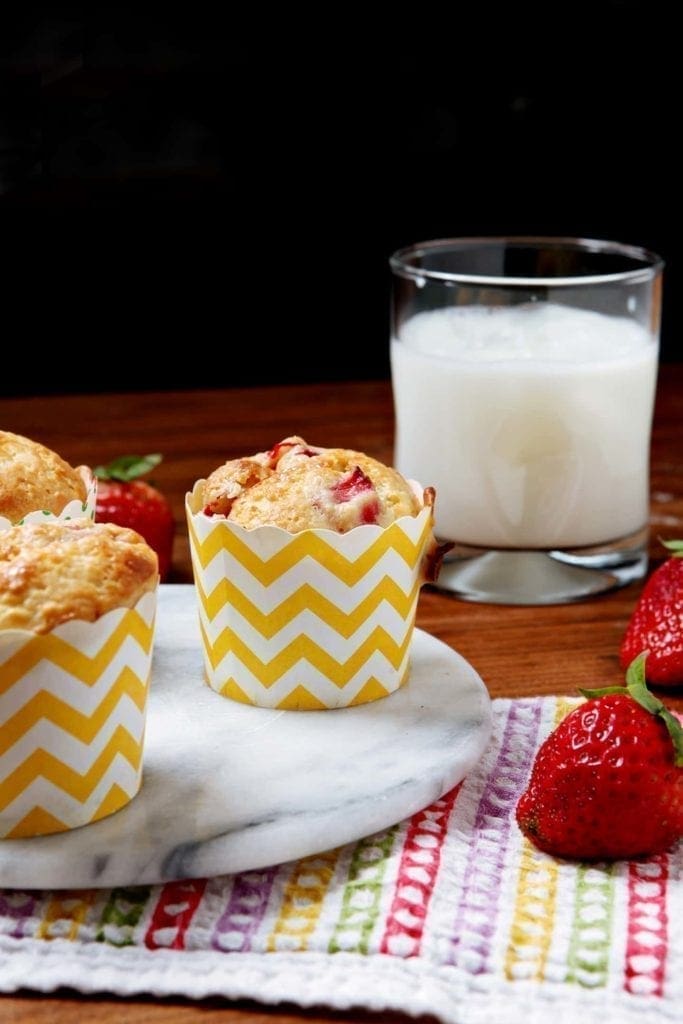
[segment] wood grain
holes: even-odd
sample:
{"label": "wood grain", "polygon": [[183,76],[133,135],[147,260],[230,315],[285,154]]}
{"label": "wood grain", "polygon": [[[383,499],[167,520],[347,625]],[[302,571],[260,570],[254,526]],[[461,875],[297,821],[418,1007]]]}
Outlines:
{"label": "wood grain", "polygon": [[[165,457],[154,478],[171,500],[177,525],[172,581],[192,581],[184,519],[184,494],[196,478],[205,475],[225,459],[267,448],[287,434],[298,433],[314,444],[357,448],[388,462],[392,457],[393,410],[389,383],[381,381],[264,388],[121,394],[0,400],[0,428],[26,434],[50,446],[74,464],[105,462],[119,454],[161,451]],[[417,625],[454,647],[478,670],[493,697],[576,692],[576,686],[609,684],[621,680],[616,651],[642,585],[633,584],[617,592],[579,604],[537,608],[516,608],[467,603],[431,588],[422,592]],[[19,1024],[60,1024],[69,1020],[103,1022],[115,1018],[122,1024],[214,1024],[293,1024],[297,1021],[363,1024],[409,1020],[400,1016],[262,1007],[255,1004],[208,1000],[196,1005],[187,1000],[119,999],[107,996],[85,997],[66,992],[58,997],[27,994],[2,998],[0,1019]],[[659,383],[652,444],[651,565],[655,566],[664,555],[656,537],[683,537],[683,365],[663,365]],[[683,695],[668,693],[667,702],[683,712]]]}
{"label": "wood grain", "polygon": [[57,996],[48,996],[27,992],[19,996],[0,996],[0,1021],[4,1024],[109,1024],[114,1020],[119,1024],[224,1024],[338,1024],[438,1024],[438,1020],[432,1016],[411,1017],[398,1013],[372,1013],[361,1010],[357,1011],[339,1012],[318,1008],[306,1010],[290,1005],[270,1007],[246,1001],[229,1002],[216,998],[206,999],[198,1003],[184,999],[141,997],[123,1000],[105,995],[86,997],[65,989]]}

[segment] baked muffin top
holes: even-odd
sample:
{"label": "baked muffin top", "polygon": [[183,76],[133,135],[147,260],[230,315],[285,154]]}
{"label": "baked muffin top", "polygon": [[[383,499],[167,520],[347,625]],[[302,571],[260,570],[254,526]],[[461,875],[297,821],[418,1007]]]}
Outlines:
{"label": "baked muffin top", "polygon": [[28,438],[0,430],[0,515],[15,524],[31,511],[47,510],[58,516],[67,503],[73,500],[86,501],[86,485],[78,469],[73,468],[52,450]]}
{"label": "baked muffin top", "polygon": [[21,629],[44,634],[61,623],[74,619],[92,622],[116,607],[133,607],[142,595],[156,586],[158,571],[157,556],[140,535],[131,530],[107,523],[96,523],[83,519],[16,525],[0,534],[0,629]]}
{"label": "baked muffin top", "polygon": [[205,482],[202,500],[205,514],[224,517],[249,529],[267,525],[276,526],[293,533],[308,529],[326,529],[343,533],[363,524],[374,524],[384,527],[401,517],[417,515],[423,506],[409,484],[397,471],[362,453],[347,449],[328,449],[311,446],[300,437],[294,436],[281,441],[268,451],[228,462],[216,469]]}

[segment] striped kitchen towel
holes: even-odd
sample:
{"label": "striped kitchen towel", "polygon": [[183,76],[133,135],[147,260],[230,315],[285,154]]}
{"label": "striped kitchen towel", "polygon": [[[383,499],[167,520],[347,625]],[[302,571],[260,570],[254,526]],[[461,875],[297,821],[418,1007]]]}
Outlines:
{"label": "striped kitchen towel", "polygon": [[590,1024],[681,1021],[683,1001],[683,848],[641,861],[591,865],[558,861],[539,852],[519,834],[513,811],[527,779],[537,747],[574,702],[549,697],[494,701],[494,734],[483,759],[460,786],[408,820],[358,842],[294,862],[230,876],[130,888],[49,892],[0,890],[0,991],[11,992],[23,986],[47,992],[64,985],[85,992],[248,998],[266,1002],[431,1014],[449,1024]]}

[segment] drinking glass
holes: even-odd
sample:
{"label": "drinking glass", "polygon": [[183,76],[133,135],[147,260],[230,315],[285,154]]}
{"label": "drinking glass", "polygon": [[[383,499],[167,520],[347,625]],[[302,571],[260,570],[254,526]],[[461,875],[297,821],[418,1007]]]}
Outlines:
{"label": "drinking glass", "polygon": [[663,262],[654,252],[613,242],[566,238],[513,237],[434,240],[400,249],[393,256],[391,365],[396,418],[395,465],[402,473],[436,489],[436,533],[453,544],[438,584],[470,600],[514,604],[550,604],[578,600],[618,587],[644,575],[647,567],[650,438],[657,370]]}

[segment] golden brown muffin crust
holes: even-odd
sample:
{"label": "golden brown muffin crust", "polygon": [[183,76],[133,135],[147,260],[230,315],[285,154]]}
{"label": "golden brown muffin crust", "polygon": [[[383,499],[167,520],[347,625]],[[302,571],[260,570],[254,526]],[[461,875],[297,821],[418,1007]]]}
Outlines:
{"label": "golden brown muffin crust", "polygon": [[78,469],[74,469],[57,454],[44,446],[28,438],[0,430],[0,514],[14,524],[31,511],[47,510],[58,516],[67,503],[73,500],[85,501],[86,496],[86,486]]}
{"label": "golden brown muffin crust", "polygon": [[133,607],[145,592],[154,588],[157,582],[158,562],[156,554],[137,532],[108,523],[92,523],[88,519],[27,524],[12,527],[0,534],[0,629],[21,629],[44,634],[62,623],[74,619],[92,622],[116,607]]}
{"label": "golden brown muffin crust", "polygon": [[419,514],[422,505],[410,486],[398,472],[361,452],[340,448],[326,449],[309,446],[301,437],[290,437],[274,446],[270,451],[227,463],[212,473],[204,485],[203,504],[206,514],[221,515],[249,529],[267,525],[274,525],[293,533],[308,529],[328,529],[341,533],[365,524],[374,524],[384,527],[402,516]]}
{"label": "golden brown muffin crust", "polygon": [[251,487],[262,480],[271,475],[271,470],[255,458],[242,458],[228,462],[213,472],[205,483],[203,500],[205,505],[210,508],[212,514],[228,515],[233,502],[243,490]]}

